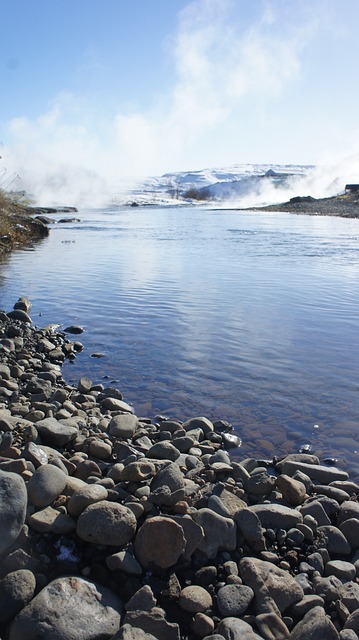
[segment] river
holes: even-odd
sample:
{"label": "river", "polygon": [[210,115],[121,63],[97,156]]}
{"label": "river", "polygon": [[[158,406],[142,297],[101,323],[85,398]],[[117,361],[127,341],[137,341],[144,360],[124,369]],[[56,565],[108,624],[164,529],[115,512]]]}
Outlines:
{"label": "river", "polygon": [[[50,236],[30,249],[16,251],[2,259],[0,266],[0,307],[9,311],[20,294],[29,296],[33,302],[32,319],[38,327],[55,321],[63,328],[76,322],[86,329],[80,338],[85,348],[74,363],[64,367],[64,377],[75,384],[83,374],[106,385],[115,380],[125,399],[134,406],[137,415],[153,417],[158,413],[181,419],[197,415],[230,421],[243,442],[238,455],[265,458],[297,451],[306,444],[322,458],[336,458],[339,465],[359,475],[359,220],[267,213],[172,207],[126,207],[79,211],[80,223],[52,225]],[[95,352],[102,352],[103,358],[90,357]]]}

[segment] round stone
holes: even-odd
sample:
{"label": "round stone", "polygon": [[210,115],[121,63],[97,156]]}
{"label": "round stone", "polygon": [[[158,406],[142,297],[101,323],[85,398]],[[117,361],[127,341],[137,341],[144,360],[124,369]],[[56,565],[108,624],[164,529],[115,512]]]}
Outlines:
{"label": "round stone", "polygon": [[253,599],[254,595],[252,588],[239,584],[228,584],[219,589],[217,596],[218,609],[222,617],[239,616],[245,612]]}
{"label": "round stone", "polygon": [[46,464],[39,467],[27,483],[29,502],[35,506],[40,507],[48,506],[61,494],[65,487],[67,482],[67,476],[61,469],[51,464]]}
{"label": "round stone", "polygon": [[90,505],[107,499],[108,495],[108,491],[104,486],[97,484],[90,485],[85,485],[83,488],[79,489],[72,494],[69,500],[67,507],[69,514],[76,516],[78,516]]}
{"label": "round stone", "polygon": [[178,603],[180,607],[186,611],[193,613],[204,612],[212,606],[212,598],[208,591],[202,587],[197,585],[194,585],[183,588],[181,592]]}
{"label": "round stone", "polygon": [[132,511],[119,503],[106,501],[101,501],[87,507],[80,515],[77,524],[77,534],[82,540],[96,544],[116,546],[120,546],[129,542],[135,534],[137,523],[136,519]]}
{"label": "round stone", "polygon": [[186,545],[186,541],[182,527],[171,519],[161,516],[156,516],[145,521],[139,530],[135,540],[135,554],[137,559],[144,568],[149,569],[165,569],[175,564],[180,556],[184,552]]}

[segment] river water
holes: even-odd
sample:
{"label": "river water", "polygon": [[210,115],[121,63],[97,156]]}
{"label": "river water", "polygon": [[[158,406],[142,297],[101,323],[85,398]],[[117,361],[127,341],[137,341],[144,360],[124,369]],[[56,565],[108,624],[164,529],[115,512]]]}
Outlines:
{"label": "river water", "polygon": [[[245,212],[171,207],[132,207],[79,211],[80,223],[52,225],[50,237],[30,249],[14,252],[0,263],[0,307],[9,311],[19,295],[28,295],[33,303],[32,319],[38,327],[55,321],[63,327],[76,323],[86,328],[80,339],[85,348],[74,364],[65,365],[66,380],[76,383],[83,374],[98,382],[116,381],[126,400],[134,406],[137,415],[153,417],[159,413],[182,419],[197,415],[230,421],[243,442],[239,455],[266,458],[299,450],[306,443],[322,458],[335,457],[340,465],[359,475],[359,220],[274,213]],[[90,357],[95,351],[105,354],[100,360]]]}

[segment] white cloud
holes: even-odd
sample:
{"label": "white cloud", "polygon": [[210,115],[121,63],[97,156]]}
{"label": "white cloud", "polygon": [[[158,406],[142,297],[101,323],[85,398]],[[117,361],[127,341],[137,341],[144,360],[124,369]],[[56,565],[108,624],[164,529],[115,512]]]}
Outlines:
{"label": "white cloud", "polygon": [[[275,11],[276,4],[264,2],[254,23],[247,25],[235,21],[234,3],[230,0],[193,0],[179,15],[176,31],[167,43],[172,53],[172,83],[154,102],[151,110],[126,114],[121,109],[116,113],[109,113],[106,119],[91,110],[81,97],[68,93],[59,94],[48,111],[34,119],[23,117],[12,120],[8,126],[11,142],[7,155],[11,163],[38,196],[47,197],[52,187],[54,199],[63,199],[64,189],[67,197],[76,198],[76,191],[82,199],[88,189],[92,200],[95,188],[105,189],[124,175],[152,175],[178,169],[199,168],[215,161],[215,150],[209,146],[212,137],[217,140],[223,130],[223,143],[232,153],[241,136],[248,136],[242,102],[246,100],[246,109],[264,111],[270,100],[277,100],[301,72],[301,53],[317,27],[317,19],[311,15],[302,20],[288,19],[282,24],[283,15]],[[241,157],[237,162],[245,162],[247,158]]]}

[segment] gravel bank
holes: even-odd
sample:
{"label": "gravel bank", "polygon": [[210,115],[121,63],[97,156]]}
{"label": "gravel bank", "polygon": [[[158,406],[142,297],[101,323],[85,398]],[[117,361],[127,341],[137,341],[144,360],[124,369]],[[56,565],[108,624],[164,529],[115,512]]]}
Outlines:
{"label": "gravel bank", "polygon": [[125,402],[119,389],[81,378],[75,387],[66,383],[60,370],[66,359],[74,359],[82,348],[81,342],[68,339],[68,332],[56,332],[55,325],[39,328],[31,324],[31,301],[22,297],[11,312],[0,312],[0,636],[12,640],[52,640],[129,640],[146,639],[269,640],[318,638],[356,640],[359,633],[359,488],[343,470],[324,465],[315,455],[294,453],[265,467],[253,459],[232,460],[229,451],[240,443],[226,422],[197,417],[187,420],[141,417]]}

